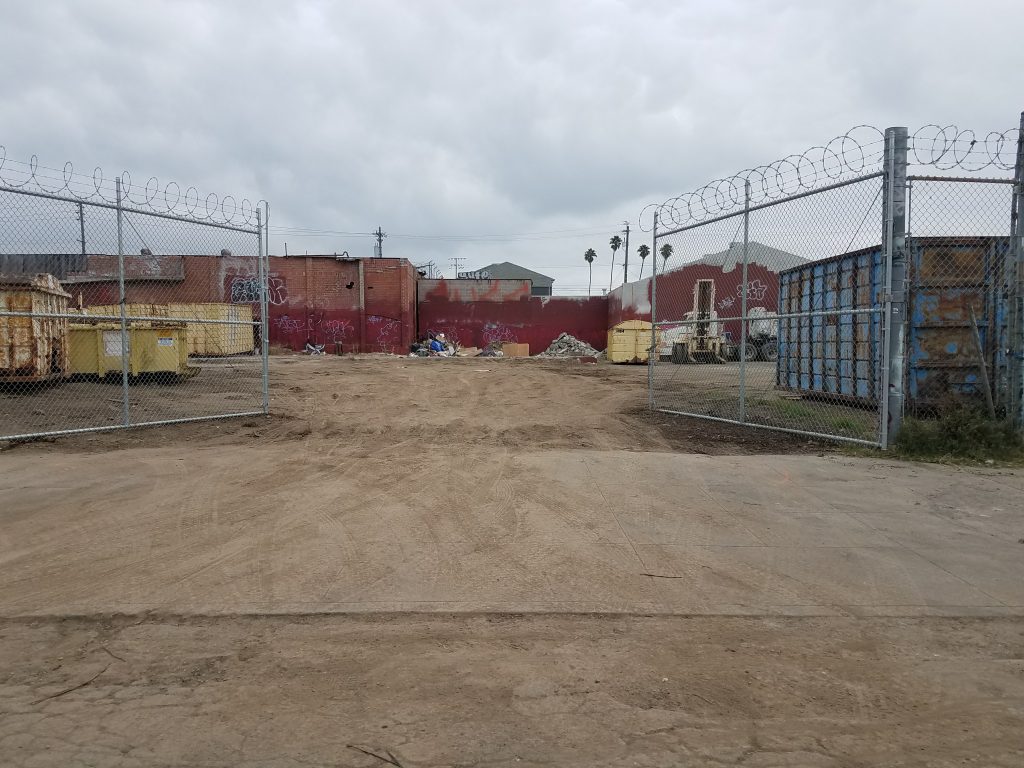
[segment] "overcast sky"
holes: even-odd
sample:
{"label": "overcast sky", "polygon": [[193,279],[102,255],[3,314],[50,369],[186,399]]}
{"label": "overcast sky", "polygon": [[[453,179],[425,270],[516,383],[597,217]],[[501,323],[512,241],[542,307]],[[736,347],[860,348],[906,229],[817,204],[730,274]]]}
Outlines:
{"label": "overcast sky", "polygon": [[[306,236],[294,229],[346,232],[388,231],[384,254],[434,262],[450,277],[452,256],[465,259],[465,269],[509,259],[554,276],[561,291],[586,290],[585,248],[596,248],[595,286],[608,285],[609,237],[627,220],[635,226],[642,206],[696,188],[707,181],[826,141],[856,124],[889,125],[959,124],[982,132],[1015,127],[1024,102],[1020,39],[1024,16],[1022,0],[855,0],[477,1],[267,2],[5,1],[2,6],[0,141],[12,160],[38,154],[42,163],[60,168],[66,159],[87,174],[98,164],[111,176],[127,168],[138,182],[152,175],[220,193],[270,200],[273,251],[371,254],[372,239],[348,235]],[[494,242],[489,235],[518,235]]]}

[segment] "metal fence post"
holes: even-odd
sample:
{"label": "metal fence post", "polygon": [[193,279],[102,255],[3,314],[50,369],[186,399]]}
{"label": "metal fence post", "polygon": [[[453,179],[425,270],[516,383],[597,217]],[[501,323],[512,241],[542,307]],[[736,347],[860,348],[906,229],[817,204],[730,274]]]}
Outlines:
{"label": "metal fence post", "polygon": [[880,444],[886,448],[891,446],[901,426],[904,406],[905,327],[906,315],[906,201],[908,146],[908,130],[904,127],[891,127],[885,130],[883,184],[883,246],[885,257],[884,317],[883,350],[880,394]]}
{"label": "metal fence post", "polygon": [[1024,202],[1024,111],[1020,118],[1015,164],[1012,204],[1011,209],[1010,298],[1009,305],[1010,385],[1008,418],[1020,429],[1024,429],[1024,224],[1022,220]]}
{"label": "metal fence post", "polygon": [[741,305],[739,392],[739,422],[743,424],[746,420],[746,376],[748,321],[748,278],[749,244],[750,183],[749,179],[744,182],[743,242],[742,284]]}
{"label": "metal fence post", "polygon": [[267,261],[269,257],[268,252],[264,250],[263,231],[263,223],[261,211],[257,208],[258,250],[258,267],[260,291],[260,311],[261,349],[262,409],[264,414],[269,414],[269,362],[268,311],[269,299],[268,281],[269,265]]}
{"label": "metal fence post", "polygon": [[125,261],[123,243],[123,216],[121,178],[116,177],[116,218],[118,253],[119,293],[120,330],[121,348],[122,390],[123,410],[122,416],[124,426],[129,426],[131,422],[130,411],[129,378],[130,357],[126,310]]}
{"label": "metal fence post", "polygon": [[652,411],[656,405],[654,391],[654,368],[658,354],[657,333],[656,297],[657,291],[657,261],[658,257],[657,244],[659,216],[655,211],[652,232],[652,255],[651,302],[651,322],[652,326],[651,345],[648,357],[648,374],[649,406]]}

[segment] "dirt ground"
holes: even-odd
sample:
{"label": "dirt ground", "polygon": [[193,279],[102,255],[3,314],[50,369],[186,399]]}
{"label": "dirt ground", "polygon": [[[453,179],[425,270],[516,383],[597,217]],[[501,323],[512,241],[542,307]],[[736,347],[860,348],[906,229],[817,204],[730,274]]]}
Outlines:
{"label": "dirt ground", "polygon": [[645,409],[644,369],[557,361],[272,358],[272,415],[6,445],[0,464],[0,764],[30,766],[598,766],[741,765],[746,766],[1021,765],[1024,750],[1024,476],[1014,469],[966,470],[849,456],[798,437],[652,414]]}

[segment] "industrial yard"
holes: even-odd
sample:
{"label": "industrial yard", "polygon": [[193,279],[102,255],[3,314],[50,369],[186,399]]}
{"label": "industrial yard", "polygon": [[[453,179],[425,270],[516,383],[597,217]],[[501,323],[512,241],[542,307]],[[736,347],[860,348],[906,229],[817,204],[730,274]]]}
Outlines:
{"label": "industrial yard", "polygon": [[[1019,765],[1024,721],[1024,528],[1024,473],[1011,467],[967,469],[850,455],[803,437],[647,412],[646,368],[564,360],[282,355],[270,357],[271,415],[15,443],[0,453],[4,524],[0,538],[0,752],[11,765],[333,765],[346,766],[529,765],[882,765],[898,754],[903,765]],[[113,386],[83,381],[62,388]]]}

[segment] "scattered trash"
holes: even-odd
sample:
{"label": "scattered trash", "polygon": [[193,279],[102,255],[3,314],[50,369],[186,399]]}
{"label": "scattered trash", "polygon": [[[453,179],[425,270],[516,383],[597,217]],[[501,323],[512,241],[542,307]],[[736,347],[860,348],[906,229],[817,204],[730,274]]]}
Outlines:
{"label": "scattered trash", "polygon": [[435,334],[429,331],[426,336],[412,345],[408,357],[455,357],[459,350],[457,345],[447,340],[444,333]]}
{"label": "scattered trash", "polygon": [[304,352],[311,355],[325,355],[325,345],[321,344],[314,344],[308,341],[305,346]]}
{"label": "scattered trash", "polygon": [[567,333],[561,333],[544,352],[536,357],[545,358],[586,357],[597,358],[601,353],[588,344]]}
{"label": "scattered trash", "polygon": [[502,342],[491,342],[482,350],[478,354],[479,357],[503,357],[504,353],[502,350]]}

